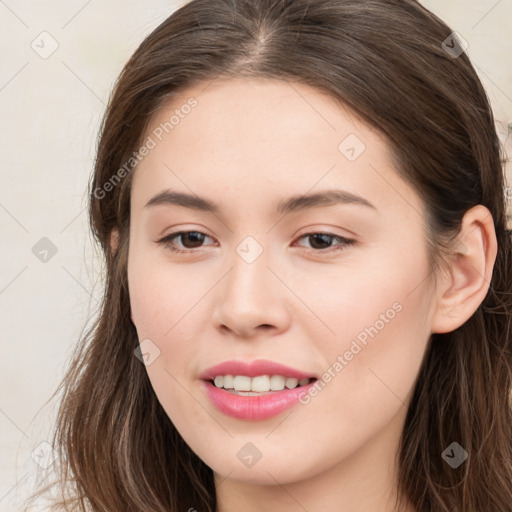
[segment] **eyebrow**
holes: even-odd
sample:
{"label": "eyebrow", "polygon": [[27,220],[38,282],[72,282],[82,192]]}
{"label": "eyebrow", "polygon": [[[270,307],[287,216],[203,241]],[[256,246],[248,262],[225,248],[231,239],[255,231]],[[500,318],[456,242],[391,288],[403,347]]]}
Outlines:
{"label": "eyebrow", "polygon": [[[372,209],[377,210],[375,206],[366,199],[350,192],[341,190],[328,190],[310,194],[292,196],[278,203],[276,210],[276,214],[284,214],[296,212],[310,208],[332,206],[338,204],[348,204],[365,206]],[[217,204],[205,198],[190,194],[171,190],[163,190],[150,199],[145,205],[144,208],[152,207],[160,205],[176,205],[196,210],[214,213],[219,213],[220,209]]]}

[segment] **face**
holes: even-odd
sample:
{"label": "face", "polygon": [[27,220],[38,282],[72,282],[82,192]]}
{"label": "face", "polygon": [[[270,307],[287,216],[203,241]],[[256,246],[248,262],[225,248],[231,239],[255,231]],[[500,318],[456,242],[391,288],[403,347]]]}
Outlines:
{"label": "face", "polygon": [[[325,94],[303,85],[277,81],[215,80],[211,85],[192,88],[157,112],[144,135],[149,149],[136,170],[132,187],[128,276],[132,315],[140,341],[147,354],[146,368],[157,398],[188,445],[216,474],[254,483],[296,482],[342,466],[358,454],[390,450],[399,439],[408,404],[429,338],[434,308],[429,276],[422,198],[396,174],[385,139]],[[272,381],[278,389],[284,380],[286,390],[245,397],[207,383],[203,378],[210,367],[227,361],[248,362],[265,360],[291,367],[289,376],[282,368],[253,367],[254,375],[276,375]],[[186,194],[214,203],[216,210],[165,198],[145,206],[163,191]],[[218,375],[239,375],[237,387],[268,385],[266,379],[248,379],[249,369],[231,367],[212,371]],[[300,392],[286,391],[294,372],[311,381]],[[337,201],[300,200],[301,196],[338,191]]]}

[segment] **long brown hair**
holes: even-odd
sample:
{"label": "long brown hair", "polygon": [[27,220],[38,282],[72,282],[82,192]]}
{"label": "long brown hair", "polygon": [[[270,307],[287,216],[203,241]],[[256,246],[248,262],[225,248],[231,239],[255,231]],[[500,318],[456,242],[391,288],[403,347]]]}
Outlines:
{"label": "long brown hair", "polygon": [[[59,465],[65,510],[170,512],[194,508],[200,512],[217,510],[213,471],[188,448],[163,409],[151,387],[144,365],[133,355],[139,341],[130,317],[127,265],[131,186],[137,151],[150,118],[162,104],[192,86],[222,77],[273,78],[310,85],[347,105],[388,139],[398,171],[425,200],[432,269],[437,270],[468,209],[481,203],[491,211],[496,230],[498,252],[488,294],[471,318],[455,331],[431,336],[409,408],[397,456],[399,464],[399,492],[420,512],[509,512],[512,508],[512,244],[507,225],[503,156],[487,96],[469,59],[447,25],[415,0],[193,0],[173,13],[144,40],[124,68],[116,84],[104,117],[89,192],[91,229],[105,256],[106,282],[101,311],[92,328],[83,337],[61,388],[63,394],[54,442],[60,454]],[[454,440],[468,452],[469,458],[457,469],[448,466],[441,454]],[[112,229],[119,228],[119,245],[114,252],[109,244]]]}

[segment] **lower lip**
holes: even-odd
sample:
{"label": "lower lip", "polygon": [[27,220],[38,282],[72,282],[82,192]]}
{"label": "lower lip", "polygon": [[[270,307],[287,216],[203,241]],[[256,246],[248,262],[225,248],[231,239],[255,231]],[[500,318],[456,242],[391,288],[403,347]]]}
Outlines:
{"label": "lower lip", "polygon": [[257,396],[244,396],[231,393],[222,388],[217,388],[214,384],[209,381],[202,381],[206,392],[210,400],[216,408],[226,415],[240,419],[251,421],[257,421],[266,419],[277,415],[298,403],[301,396],[308,393],[310,387],[315,384],[316,380],[304,386],[263,394]]}

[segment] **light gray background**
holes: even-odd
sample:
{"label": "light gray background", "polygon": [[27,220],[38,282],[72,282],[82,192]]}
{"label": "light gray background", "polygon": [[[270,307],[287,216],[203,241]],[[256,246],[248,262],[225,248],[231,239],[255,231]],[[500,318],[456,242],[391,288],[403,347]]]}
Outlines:
{"label": "light gray background", "polygon": [[[0,305],[2,357],[0,361],[0,511],[22,510],[20,503],[32,483],[36,468],[51,462],[51,452],[44,442],[49,439],[56,405],[44,406],[60,380],[75,344],[82,330],[96,310],[101,292],[102,270],[88,230],[86,206],[86,189],[93,162],[98,127],[112,86],[123,65],[146,35],[183,2],[156,0],[144,1],[52,0],[44,2],[23,2],[19,0],[0,0],[0,112],[1,154],[0,223],[2,236],[0,256]],[[512,0],[426,0],[422,3],[440,16],[469,43],[468,51],[485,85],[494,108],[498,130],[508,152],[512,157],[512,134],[507,138],[507,126],[512,120]],[[45,236],[57,247],[57,253],[43,263],[31,250]],[[509,185],[512,181],[512,168],[508,162]],[[50,55],[46,55],[57,43],[59,47]]]}

